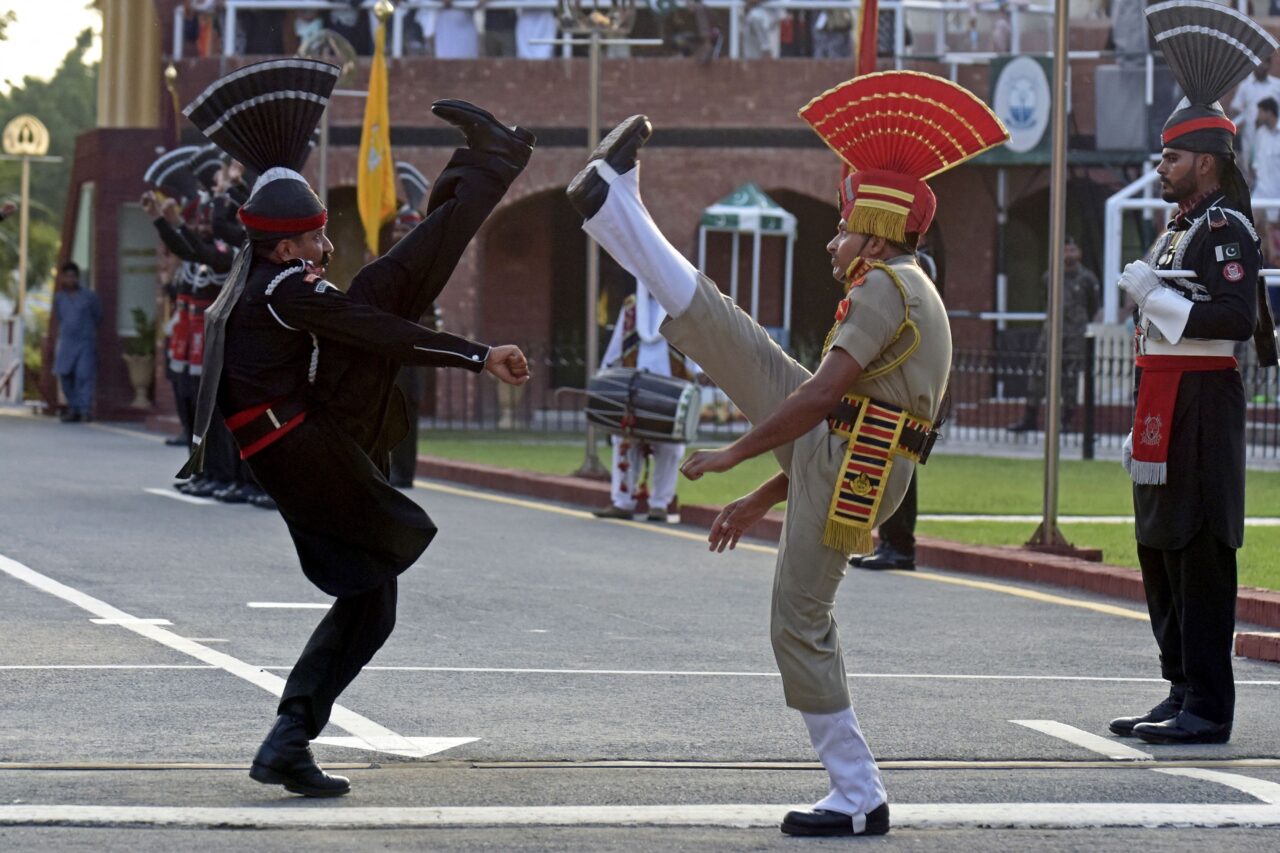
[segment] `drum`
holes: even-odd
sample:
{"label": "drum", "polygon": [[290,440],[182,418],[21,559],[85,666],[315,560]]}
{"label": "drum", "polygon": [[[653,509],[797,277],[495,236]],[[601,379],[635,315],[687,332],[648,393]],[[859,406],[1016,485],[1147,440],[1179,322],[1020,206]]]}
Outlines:
{"label": "drum", "polygon": [[586,411],[587,420],[611,433],[625,435],[646,441],[688,443],[696,439],[700,410],[700,395],[697,386],[690,382],[636,369],[619,367],[602,370],[588,381]]}

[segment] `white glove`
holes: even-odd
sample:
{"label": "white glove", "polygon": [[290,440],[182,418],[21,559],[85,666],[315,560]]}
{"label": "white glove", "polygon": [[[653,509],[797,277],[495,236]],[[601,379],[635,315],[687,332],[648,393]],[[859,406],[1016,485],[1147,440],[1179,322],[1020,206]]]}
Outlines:
{"label": "white glove", "polygon": [[1131,468],[1133,456],[1133,434],[1131,430],[1124,440],[1122,447],[1122,465],[1127,473],[1131,473]]}
{"label": "white glove", "polygon": [[1141,310],[1151,293],[1162,287],[1160,279],[1145,261],[1140,260],[1129,263],[1125,268],[1118,282],[1119,287],[1130,295]]}

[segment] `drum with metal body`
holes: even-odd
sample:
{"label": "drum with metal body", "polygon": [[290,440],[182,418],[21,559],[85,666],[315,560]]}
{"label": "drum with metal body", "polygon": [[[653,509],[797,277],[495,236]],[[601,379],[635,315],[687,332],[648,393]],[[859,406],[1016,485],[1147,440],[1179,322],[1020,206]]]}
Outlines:
{"label": "drum with metal body", "polygon": [[612,433],[630,436],[644,441],[688,443],[696,439],[700,410],[700,394],[696,385],[687,381],[632,368],[616,367],[603,370],[588,381],[586,411],[587,420]]}

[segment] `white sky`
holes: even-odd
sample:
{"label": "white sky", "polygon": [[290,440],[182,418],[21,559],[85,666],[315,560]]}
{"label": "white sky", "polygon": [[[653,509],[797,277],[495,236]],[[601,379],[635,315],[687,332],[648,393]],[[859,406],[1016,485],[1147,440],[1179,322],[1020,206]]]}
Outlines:
{"label": "white sky", "polygon": [[[0,0],[0,12],[11,10],[17,13],[17,21],[8,28],[8,39],[0,44],[0,91],[9,91],[11,81],[18,84],[25,75],[46,79],[51,77],[68,51],[73,48],[77,34],[88,26],[99,34],[101,30],[101,15],[90,7],[88,0]],[[88,55],[88,61],[97,61],[101,47],[95,42]]]}

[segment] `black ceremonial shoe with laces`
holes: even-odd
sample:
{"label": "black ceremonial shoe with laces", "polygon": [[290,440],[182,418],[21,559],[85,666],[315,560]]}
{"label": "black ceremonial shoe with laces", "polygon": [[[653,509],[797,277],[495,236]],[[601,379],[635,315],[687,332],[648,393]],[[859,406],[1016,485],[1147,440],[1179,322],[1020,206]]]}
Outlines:
{"label": "black ceremonial shoe with laces", "polygon": [[266,739],[259,748],[249,772],[251,778],[261,783],[282,785],[290,792],[309,797],[340,797],[350,791],[350,784],[347,778],[326,773],[315,763],[303,721],[297,717],[287,714],[280,714]]}
{"label": "black ceremonial shoe with laces", "polygon": [[571,203],[584,220],[592,218],[604,204],[608,193],[608,184],[592,164],[596,161],[605,161],[619,176],[636,167],[638,152],[652,135],[652,126],[646,115],[633,115],[614,128],[599,144],[589,157],[589,163],[568,185],[566,193]]}
{"label": "black ceremonial shoe with laces", "polygon": [[1145,723],[1159,723],[1176,718],[1181,710],[1186,689],[1173,688],[1168,696],[1144,715],[1123,717],[1113,719],[1109,724],[1109,729],[1113,734],[1123,737],[1136,737],[1134,730],[1135,726]]}

